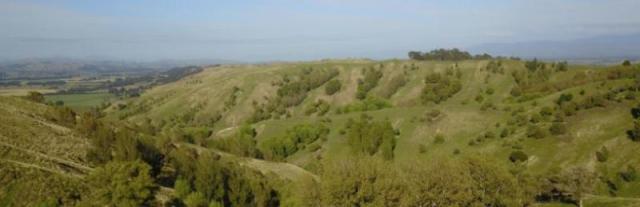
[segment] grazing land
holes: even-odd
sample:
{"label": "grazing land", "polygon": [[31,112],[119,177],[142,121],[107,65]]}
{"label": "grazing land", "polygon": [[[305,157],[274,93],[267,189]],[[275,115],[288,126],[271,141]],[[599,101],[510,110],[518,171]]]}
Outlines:
{"label": "grazing land", "polygon": [[[149,87],[138,96],[117,98],[107,93],[45,95],[43,100],[35,92],[25,97],[1,97],[3,150],[8,153],[2,157],[6,172],[16,173],[23,169],[35,174],[19,174],[22,180],[49,174],[76,181],[86,180],[91,190],[81,193],[85,186],[59,186],[78,191],[78,196],[62,194],[54,189],[31,195],[43,198],[28,201],[17,200],[26,182],[0,178],[4,185],[0,201],[6,204],[60,203],[65,204],[97,204],[105,201],[103,191],[131,194],[126,200],[137,205],[177,202],[187,204],[198,202],[229,206],[244,204],[260,206],[342,206],[346,205],[409,206],[435,205],[440,206],[573,206],[640,206],[640,184],[636,171],[640,165],[640,134],[638,105],[640,65],[572,65],[565,62],[549,62],[480,56],[433,60],[439,53],[430,53],[410,53],[411,60],[334,60],[256,65],[230,65],[206,68],[178,79]],[[134,179],[104,186],[110,175]],[[42,181],[41,186],[58,185],[57,181]],[[136,188],[127,192],[120,192],[121,187]],[[104,107],[92,108],[105,102],[112,103]],[[142,172],[135,175],[126,175],[127,171]]]}

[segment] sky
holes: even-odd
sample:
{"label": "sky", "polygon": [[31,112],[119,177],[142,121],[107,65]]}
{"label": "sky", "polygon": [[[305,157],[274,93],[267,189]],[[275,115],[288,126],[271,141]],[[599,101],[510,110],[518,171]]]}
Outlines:
{"label": "sky", "polygon": [[409,50],[430,50],[436,48],[468,48],[487,43],[509,43],[543,41],[561,41],[612,35],[640,34],[640,0],[487,0],[483,1],[461,0],[440,1],[430,0],[233,0],[226,1],[186,0],[10,0],[0,0],[0,59],[43,58],[55,57],[112,59],[146,61],[154,60],[215,59],[242,61],[311,60],[330,58],[405,58]]}

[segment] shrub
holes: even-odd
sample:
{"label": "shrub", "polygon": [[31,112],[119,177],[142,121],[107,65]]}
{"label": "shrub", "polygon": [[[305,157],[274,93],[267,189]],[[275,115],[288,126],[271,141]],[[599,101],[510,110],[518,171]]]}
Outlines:
{"label": "shrub", "polygon": [[626,61],[623,61],[622,65],[625,66],[631,66],[631,62],[628,60],[624,60]]}
{"label": "shrub", "polygon": [[515,97],[517,97],[523,94],[522,93],[522,92],[520,88],[516,86],[517,87],[512,88],[510,92],[511,95]]}
{"label": "shrub", "polygon": [[342,88],[342,84],[341,84],[340,80],[335,79],[328,82],[327,83],[325,87],[325,93],[328,95],[332,95],[336,93]]}
{"label": "shrub", "polygon": [[[264,151],[265,156],[269,159],[274,160],[282,160],[302,149],[319,139],[322,140],[329,134],[329,128],[322,124],[301,124],[287,130],[285,135],[280,137],[273,137],[262,142],[261,146]],[[316,144],[314,148],[319,149],[320,145]],[[310,151],[314,151],[312,148]]]}
{"label": "shrub", "polygon": [[509,159],[513,162],[523,162],[528,160],[528,155],[522,151],[521,151],[517,150],[519,151],[514,151],[509,155]]}
{"label": "shrub", "polygon": [[419,153],[423,154],[426,153],[427,149],[426,145],[422,144],[420,144],[419,143],[418,148]]}
{"label": "shrub", "polygon": [[640,120],[638,119],[637,119],[633,121],[633,129],[627,131],[627,133],[630,139],[635,142],[640,142]]}
{"label": "shrub", "polygon": [[26,99],[37,103],[44,103],[45,100],[44,95],[36,91],[29,91],[27,97],[26,95]]}
{"label": "shrub", "polygon": [[376,96],[369,96],[363,100],[344,106],[339,110],[343,113],[355,112],[372,111],[378,110],[391,107],[391,104],[387,101],[383,99],[375,97]]}
{"label": "shrub", "polygon": [[570,93],[564,93],[559,96],[559,97],[556,101],[556,102],[558,105],[562,105],[565,102],[569,102],[573,99],[573,95]]}
{"label": "shrub", "polygon": [[605,162],[607,161],[609,156],[609,152],[607,148],[604,146],[598,151],[596,151],[596,157],[599,162]]}
{"label": "shrub", "polygon": [[621,178],[625,181],[627,182],[631,182],[636,180],[637,176],[637,172],[635,168],[633,166],[629,165],[626,170],[619,173]]}
{"label": "shrub", "polygon": [[566,126],[567,125],[562,122],[553,122],[549,129],[550,133],[554,135],[561,135],[566,133],[567,131]]}
{"label": "shrub", "polygon": [[434,138],[434,139],[433,143],[436,144],[441,144],[445,142],[445,139],[443,135],[441,134],[437,134]]}
{"label": "shrub", "polygon": [[489,95],[490,95],[494,94],[494,89],[493,88],[490,88],[486,89],[485,93]]}
{"label": "shrub", "polygon": [[543,138],[546,136],[545,131],[540,128],[539,126],[535,125],[529,125],[526,132],[527,137],[541,139],[539,138]]}
{"label": "shrub", "polygon": [[424,105],[425,104],[432,102],[437,104],[441,102],[446,100],[461,90],[462,88],[461,82],[448,76],[444,76],[439,73],[431,73],[425,77],[425,86],[422,91],[421,95],[421,99]]}
{"label": "shrub", "polygon": [[385,98],[389,98],[393,95],[402,87],[406,84],[406,79],[404,74],[399,74],[397,75],[392,78],[387,86],[381,90],[380,96],[381,96]]}
{"label": "shrub", "polygon": [[380,121],[374,121],[364,114],[359,121],[348,121],[346,128],[347,128],[347,140],[349,145],[354,152],[368,155],[372,155],[380,151],[386,159],[391,159],[393,155],[393,151],[396,143],[395,137],[396,137],[395,131],[388,120]]}
{"label": "shrub", "polygon": [[356,94],[356,98],[361,100],[366,98],[369,91],[376,87],[377,86],[380,79],[382,78],[383,74],[381,70],[377,70],[373,68],[369,68],[363,71],[364,79],[359,80]]}
{"label": "shrub", "polygon": [[149,205],[153,197],[153,193],[156,187],[150,174],[151,167],[140,161],[132,162],[111,162],[102,167],[96,169],[88,176],[87,181],[90,187],[90,194],[82,199],[89,205],[94,206],[142,206]]}
{"label": "shrub", "polygon": [[506,128],[505,128],[501,131],[500,136],[501,138],[505,138],[505,137],[509,136],[509,130]]}

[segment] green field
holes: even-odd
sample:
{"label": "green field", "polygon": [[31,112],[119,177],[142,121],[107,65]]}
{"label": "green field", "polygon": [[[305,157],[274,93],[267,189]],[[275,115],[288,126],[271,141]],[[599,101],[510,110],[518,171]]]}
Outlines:
{"label": "green field", "polygon": [[64,105],[80,111],[86,110],[92,107],[95,107],[112,100],[116,97],[109,93],[90,93],[88,94],[63,94],[49,95],[45,95],[46,100],[54,102],[60,101],[64,102]]}

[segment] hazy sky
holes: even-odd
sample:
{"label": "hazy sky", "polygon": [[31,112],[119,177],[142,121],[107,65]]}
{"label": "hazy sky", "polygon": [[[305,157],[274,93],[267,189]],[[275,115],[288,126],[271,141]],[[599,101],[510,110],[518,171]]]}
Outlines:
{"label": "hazy sky", "polygon": [[567,40],[606,35],[640,34],[640,0],[490,0],[486,1],[370,0],[232,0],[228,1],[112,0],[18,0],[12,1],[0,0],[0,58],[7,59],[38,57],[109,58],[134,60],[177,59],[225,59],[251,61],[276,60],[296,60],[356,57],[384,58],[405,57],[408,50],[427,50],[438,47],[456,47],[463,48],[485,43],[503,43],[548,40]]}

